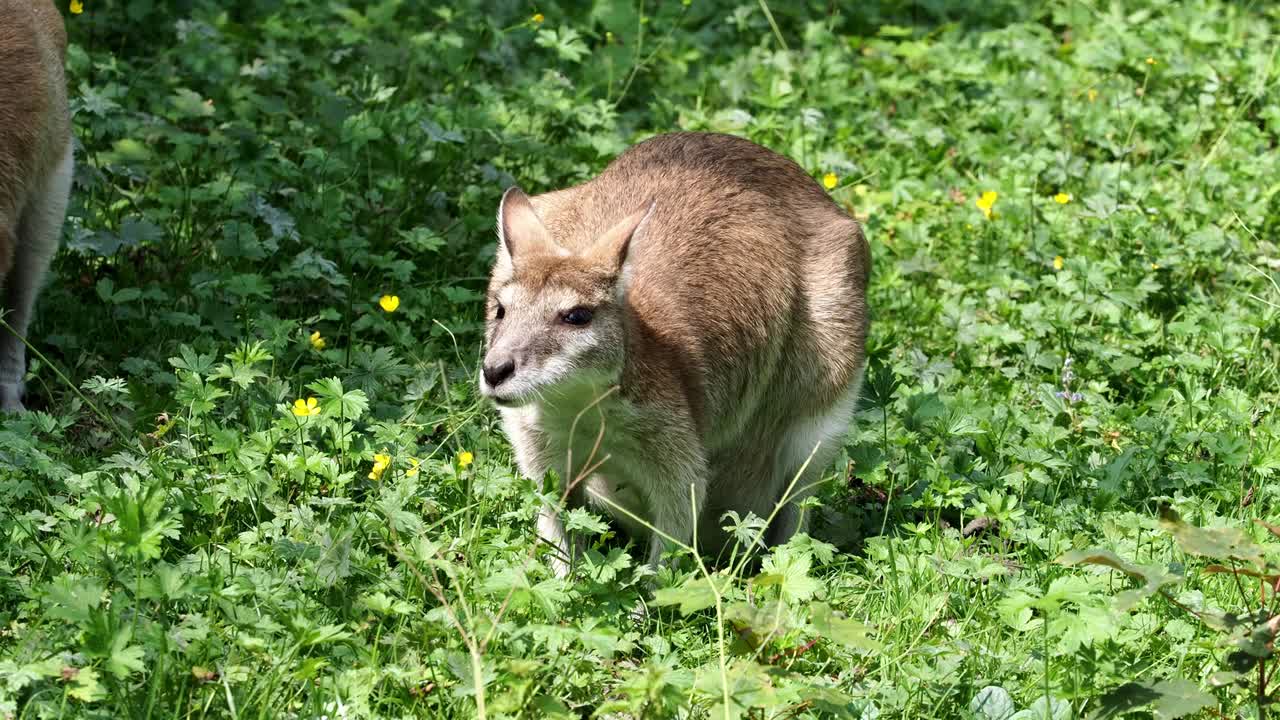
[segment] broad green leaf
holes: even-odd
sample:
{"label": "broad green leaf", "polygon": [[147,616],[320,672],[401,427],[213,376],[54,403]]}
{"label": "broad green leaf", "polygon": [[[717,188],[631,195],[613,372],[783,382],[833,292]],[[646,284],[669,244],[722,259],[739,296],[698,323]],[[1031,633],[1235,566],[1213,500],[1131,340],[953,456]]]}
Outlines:
{"label": "broad green leaf", "polygon": [[[753,661],[746,659],[732,660],[723,674],[716,664],[705,666],[699,673],[694,687],[705,697],[714,701],[709,717],[718,720],[722,718],[743,718],[752,708],[775,708],[778,702],[778,693],[774,679],[770,675],[768,669]],[[729,703],[723,702],[726,694]]]}
{"label": "broad green leaf", "polygon": [[104,587],[96,579],[67,574],[59,576],[46,587],[46,599],[50,604],[46,606],[46,612],[49,617],[79,623],[88,620],[92,609],[96,608],[101,604]]}
{"label": "broad green leaf", "polygon": [[985,720],[1007,720],[1013,716],[1015,712],[1014,702],[1009,694],[1004,688],[997,686],[988,686],[981,689],[970,701],[969,708],[972,713]]}
{"label": "broad green leaf", "polygon": [[745,602],[732,603],[725,608],[724,616],[739,632],[750,631],[760,640],[771,636],[775,637],[787,632],[790,628],[790,612],[786,606],[775,601],[758,606]]}
{"label": "broad green leaf", "polygon": [[879,652],[882,648],[881,644],[869,636],[870,629],[855,620],[842,617],[831,609],[826,603],[816,602],[810,606],[810,621],[815,631],[824,638],[851,648],[867,652]]}
{"label": "broad green leaf", "polygon": [[118,678],[124,678],[135,672],[141,672],[144,668],[144,651],[142,647],[137,645],[121,645],[112,652],[105,665],[106,669]]}
{"label": "broad green leaf", "polygon": [[1072,566],[1082,564],[1098,565],[1112,568],[1144,583],[1142,587],[1117,594],[1116,605],[1118,610],[1126,612],[1142,600],[1158,592],[1166,586],[1176,584],[1183,580],[1182,576],[1170,574],[1157,567],[1135,565],[1124,560],[1109,550],[1094,548],[1083,550],[1073,550],[1060,557],[1057,561],[1061,565]]}
{"label": "broad green leaf", "polygon": [[333,417],[341,417],[346,420],[350,421],[359,419],[368,408],[369,404],[367,395],[361,390],[346,391],[343,386],[342,381],[337,378],[326,378],[308,385],[307,388],[315,392],[321,403],[321,407],[326,414]]}
{"label": "broad green leaf", "polygon": [[174,108],[182,115],[190,117],[205,117],[212,116],[215,112],[212,100],[206,100],[192,90],[185,88],[180,88],[173,95],[171,101]]}
{"label": "broad green leaf", "polygon": [[[716,603],[716,588],[723,592],[730,582],[730,578],[720,575],[715,575],[710,579],[700,576],[692,576],[677,588],[661,588],[654,592],[654,604],[660,606],[678,605],[681,613],[686,615],[712,606]],[[715,590],[711,583],[715,582]]]}
{"label": "broad green leaf", "polygon": [[1039,698],[1028,708],[1015,713],[1009,720],[1070,720],[1072,716],[1072,709],[1069,702],[1048,696]]}
{"label": "broad green leaf", "polygon": [[324,552],[315,566],[315,572],[318,579],[326,586],[332,586],[341,580],[351,575],[352,534],[346,533],[335,540],[327,533],[319,539]]}
{"label": "broad green leaf", "polygon": [[99,674],[92,668],[85,667],[76,669],[73,678],[73,685],[67,693],[73,698],[87,703],[91,703],[104,699],[107,695],[106,691],[99,683]]}
{"label": "broad green leaf", "polygon": [[876,716],[869,713],[865,707],[859,707],[854,698],[834,688],[822,686],[809,685],[797,689],[800,696],[805,702],[813,704],[816,708],[828,714],[822,717],[848,718],[850,720],[868,720]]}
{"label": "broad green leaf", "polygon": [[1130,711],[1151,705],[1158,720],[1171,720],[1188,716],[1202,709],[1215,705],[1217,700],[1201,691],[1194,683],[1181,679],[1174,679],[1150,683],[1127,683],[1109,692],[1100,699],[1099,706],[1090,716],[1091,720],[1102,720],[1118,717]]}
{"label": "broad green leaf", "polygon": [[762,564],[763,576],[778,576],[782,598],[794,602],[803,602],[812,597],[820,588],[819,582],[808,574],[811,566],[812,557],[810,553],[786,547],[778,547],[771,556],[765,558]]}
{"label": "broad green leaf", "polygon": [[1181,548],[1189,554],[1221,560],[1230,559],[1240,560],[1258,565],[1262,565],[1262,550],[1240,529],[1227,527],[1215,528],[1199,528],[1185,523],[1173,509],[1168,507],[1160,509],[1160,527],[1170,533]]}
{"label": "broad green leaf", "polygon": [[565,525],[566,530],[572,532],[582,532],[589,536],[597,536],[609,532],[609,525],[600,517],[586,508],[578,507],[566,512]]}

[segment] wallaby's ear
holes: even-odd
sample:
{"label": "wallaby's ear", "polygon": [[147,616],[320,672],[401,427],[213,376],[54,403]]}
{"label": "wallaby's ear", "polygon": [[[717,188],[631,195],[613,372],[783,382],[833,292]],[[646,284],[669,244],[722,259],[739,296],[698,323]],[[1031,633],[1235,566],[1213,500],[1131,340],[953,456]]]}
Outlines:
{"label": "wallaby's ear", "polygon": [[642,233],[653,213],[656,203],[656,199],[650,199],[642,205],[640,209],[624,218],[604,233],[590,248],[587,252],[592,261],[608,268],[613,272],[622,273],[634,239]]}
{"label": "wallaby's ear", "polygon": [[499,242],[498,254],[500,263],[511,264],[516,258],[539,253],[562,253],[537,215],[528,196],[518,187],[513,186],[504,193],[498,212],[497,223]]}

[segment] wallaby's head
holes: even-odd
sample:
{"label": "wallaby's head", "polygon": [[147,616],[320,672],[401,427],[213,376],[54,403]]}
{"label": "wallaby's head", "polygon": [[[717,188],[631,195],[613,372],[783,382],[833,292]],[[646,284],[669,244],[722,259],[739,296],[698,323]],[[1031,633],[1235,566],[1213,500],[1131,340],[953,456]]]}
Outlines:
{"label": "wallaby's head", "polygon": [[627,261],[633,238],[640,237],[654,204],[648,201],[625,216],[576,253],[559,245],[521,189],[513,187],[504,194],[498,213],[499,246],[488,292],[486,324],[486,347],[480,381],[481,392],[503,406],[520,406],[562,391],[578,383],[617,383],[623,366]]}

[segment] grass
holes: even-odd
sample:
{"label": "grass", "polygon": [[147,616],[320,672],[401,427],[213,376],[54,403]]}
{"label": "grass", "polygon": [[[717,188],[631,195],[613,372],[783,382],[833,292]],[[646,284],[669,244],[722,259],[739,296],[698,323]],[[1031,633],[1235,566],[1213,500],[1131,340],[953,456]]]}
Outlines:
{"label": "grass", "polygon": [[[1276,6],[1246,2],[857,3],[479,3],[86,0],[83,14],[68,15],[69,73],[80,153],[65,241],[34,326],[28,414],[0,426],[0,718],[524,717],[907,718],[1270,717],[1279,541],[1259,520],[1277,521],[1280,376],[1280,104]],[[873,249],[871,363],[858,416],[813,508],[812,534],[759,556],[756,569],[717,573],[692,561],[659,575],[647,620],[630,616],[647,578],[604,519],[576,510],[568,522],[591,537],[592,553],[568,583],[554,579],[532,533],[541,487],[518,476],[495,415],[474,389],[496,201],[510,183],[541,192],[587,179],[632,142],[670,129],[734,131],[794,157],[864,224]]]}

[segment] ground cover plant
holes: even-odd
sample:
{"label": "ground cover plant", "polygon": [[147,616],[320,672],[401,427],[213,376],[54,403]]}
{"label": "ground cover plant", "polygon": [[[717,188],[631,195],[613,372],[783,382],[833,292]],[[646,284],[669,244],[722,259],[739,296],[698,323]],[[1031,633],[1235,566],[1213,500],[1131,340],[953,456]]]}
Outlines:
{"label": "ground cover plant", "polygon": [[[1263,2],[1129,0],[1014,3],[753,1],[381,2],[75,0],[65,9],[79,162],[64,243],[33,327],[27,415],[0,420],[0,718],[486,717],[491,718],[1261,718],[1275,715],[1280,443],[1280,151],[1280,8]],[[496,201],[510,183],[535,193],[587,179],[632,142],[673,129],[735,132],[794,157],[864,224],[873,249],[871,361],[857,420],[813,507],[811,533],[771,551],[753,547],[759,519],[730,517],[749,560],[718,570],[689,558],[651,578],[602,518],[576,510],[568,522],[591,538],[592,551],[568,582],[554,579],[532,538],[541,485],[518,476],[494,414],[474,389]],[[657,586],[643,620],[631,615],[647,581]]]}

